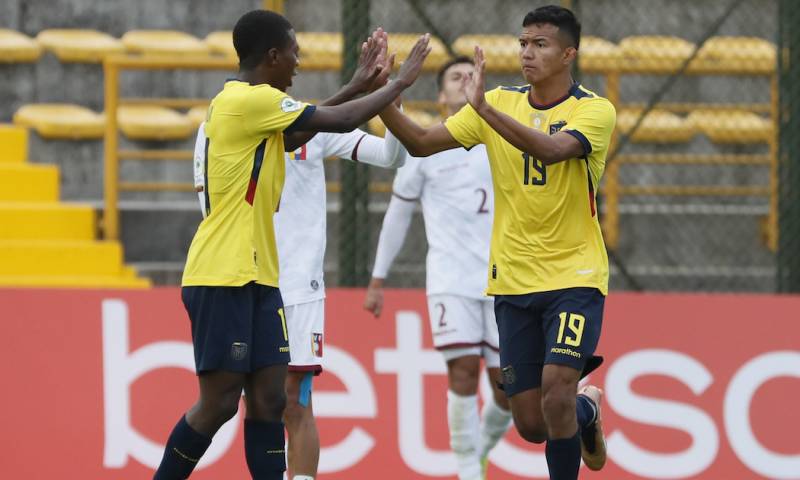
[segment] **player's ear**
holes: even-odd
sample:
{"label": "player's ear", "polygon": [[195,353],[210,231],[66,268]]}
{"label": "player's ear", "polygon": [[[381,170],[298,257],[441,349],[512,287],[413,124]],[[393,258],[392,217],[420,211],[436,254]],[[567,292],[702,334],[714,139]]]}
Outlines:
{"label": "player's ear", "polygon": [[563,55],[563,60],[564,64],[569,64],[575,61],[577,54],[577,49],[571,46],[569,46],[565,48]]}
{"label": "player's ear", "polygon": [[267,61],[268,65],[274,65],[278,62],[279,50],[276,48],[271,48],[266,52],[265,59]]}

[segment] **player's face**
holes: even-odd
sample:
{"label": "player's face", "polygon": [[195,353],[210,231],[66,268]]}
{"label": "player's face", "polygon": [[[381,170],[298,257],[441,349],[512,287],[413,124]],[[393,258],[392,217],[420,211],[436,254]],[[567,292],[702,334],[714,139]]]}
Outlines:
{"label": "player's face", "polygon": [[540,82],[560,73],[569,68],[572,61],[575,57],[576,51],[572,45],[565,45],[567,39],[559,33],[559,28],[551,24],[532,24],[524,27],[519,37],[520,53],[519,51],[522,72],[528,83],[533,84]]}
{"label": "player's face", "polygon": [[458,63],[449,67],[445,72],[442,79],[442,86],[439,95],[439,101],[450,113],[454,113],[461,109],[467,102],[465,93],[462,87],[463,83],[473,75],[474,71],[474,66],[469,63]]}
{"label": "player's face", "polygon": [[280,85],[274,86],[285,92],[292,84],[292,77],[297,74],[297,68],[299,65],[299,47],[297,43],[294,30],[289,30],[289,34],[290,40],[286,47],[278,51],[277,60],[277,64],[279,75],[279,79]]}

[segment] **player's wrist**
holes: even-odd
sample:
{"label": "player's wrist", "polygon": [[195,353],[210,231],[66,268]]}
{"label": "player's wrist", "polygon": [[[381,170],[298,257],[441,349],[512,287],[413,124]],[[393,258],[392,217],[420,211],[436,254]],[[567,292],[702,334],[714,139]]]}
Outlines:
{"label": "player's wrist", "polygon": [[383,278],[376,277],[372,277],[370,281],[368,286],[369,288],[378,289],[383,288],[384,282],[385,279]]}

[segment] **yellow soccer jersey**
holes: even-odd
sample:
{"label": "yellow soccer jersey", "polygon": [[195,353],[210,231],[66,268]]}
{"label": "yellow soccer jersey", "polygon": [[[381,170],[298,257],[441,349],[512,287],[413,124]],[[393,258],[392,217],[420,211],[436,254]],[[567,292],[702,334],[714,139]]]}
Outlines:
{"label": "yellow soccer jersey", "polygon": [[183,286],[240,286],[252,281],[269,286],[278,287],[278,260],[273,224],[273,214],[278,208],[285,175],[283,132],[293,129],[302,124],[313,112],[316,107],[294,100],[285,93],[267,85],[252,86],[245,82],[231,80],[226,83],[223,90],[211,101],[205,126],[206,139],[205,160],[205,190],[207,215],[198,228],[190,247],[182,282]]}
{"label": "yellow soccer jersey", "polygon": [[550,105],[532,105],[529,101],[530,86],[518,87],[501,87],[487,93],[485,98],[489,104],[523,124],[547,134],[563,131],[575,136],[583,145],[585,156],[546,166],[532,156],[521,151],[506,141],[484,121],[471,106],[467,105],[445,122],[446,128],[459,143],[468,148],[481,143],[486,145],[491,165],[495,198],[495,213],[492,236],[487,293],[491,295],[514,295],[576,287],[595,287],[607,295],[608,285],[608,260],[596,212],[595,194],[603,171],[616,116],[613,105],[607,100],[583,88],[576,83],[566,97]]}

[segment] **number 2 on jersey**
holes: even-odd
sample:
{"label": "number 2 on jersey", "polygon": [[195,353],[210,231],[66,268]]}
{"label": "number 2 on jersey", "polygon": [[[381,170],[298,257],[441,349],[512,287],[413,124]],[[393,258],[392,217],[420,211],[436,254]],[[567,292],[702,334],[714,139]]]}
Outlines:
{"label": "number 2 on jersey", "polygon": [[[523,169],[523,185],[545,185],[547,177],[546,174],[546,165],[542,162],[526,152],[522,154],[522,157],[524,166]],[[533,176],[531,170],[531,166],[534,171]]]}
{"label": "number 2 on jersey", "polygon": [[[578,314],[563,312],[559,314],[560,322],[557,343],[562,343],[570,346],[577,347],[580,345],[585,324],[585,317]],[[567,335],[565,336],[565,325],[571,332],[573,336]]]}
{"label": "number 2 on jersey", "polygon": [[481,203],[477,211],[478,214],[481,214],[490,213],[488,209],[486,208],[486,204],[488,196],[488,194],[486,190],[482,188],[477,188],[474,192],[481,194],[482,198]]}

